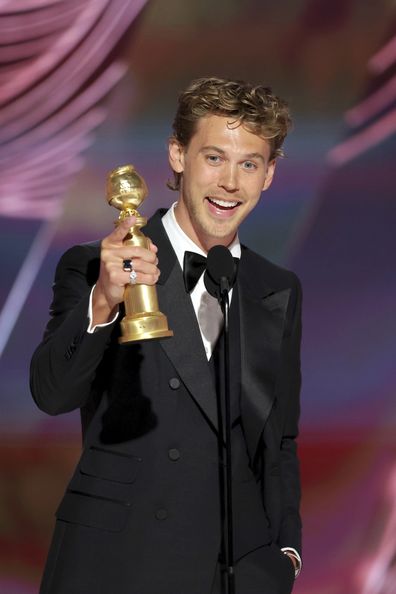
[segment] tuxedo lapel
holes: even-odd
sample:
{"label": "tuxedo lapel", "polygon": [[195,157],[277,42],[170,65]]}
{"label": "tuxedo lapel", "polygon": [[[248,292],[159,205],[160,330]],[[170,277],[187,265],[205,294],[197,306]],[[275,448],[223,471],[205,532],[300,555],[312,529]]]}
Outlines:
{"label": "tuxedo lapel", "polygon": [[[243,249],[238,274],[241,350],[241,412],[247,444],[250,456],[253,461],[259,439],[272,407],[275,396],[275,385],[280,359],[280,354],[287,309],[290,295],[290,289],[275,290],[270,286],[271,280],[263,269],[262,259],[253,254],[249,250]],[[171,244],[161,222],[161,218],[166,211],[157,211],[144,230],[157,246],[161,274],[157,287],[160,309],[167,316],[169,327],[174,333],[173,337],[159,340],[162,348],[173,364],[183,382],[214,428],[218,427],[215,388],[206,357],[198,324],[190,297],[185,291],[182,272]]]}
{"label": "tuxedo lapel", "polygon": [[280,359],[280,353],[286,315],[290,294],[290,289],[275,291],[263,282],[256,265],[252,265],[249,260],[249,254],[243,252],[239,269],[240,311],[241,355],[241,412],[248,449],[252,461],[254,458],[259,439],[272,407],[275,395],[275,385]]}
{"label": "tuxedo lapel", "polygon": [[159,265],[161,273],[157,288],[160,309],[167,316],[169,328],[175,333],[173,337],[159,340],[161,347],[164,351],[174,366],[183,382],[212,425],[216,429],[218,425],[215,387],[208,363],[194,309],[189,295],[185,290],[182,271],[173,249],[161,222],[161,217],[165,211],[159,211],[151,220],[144,231],[147,236],[151,237],[158,248]]}

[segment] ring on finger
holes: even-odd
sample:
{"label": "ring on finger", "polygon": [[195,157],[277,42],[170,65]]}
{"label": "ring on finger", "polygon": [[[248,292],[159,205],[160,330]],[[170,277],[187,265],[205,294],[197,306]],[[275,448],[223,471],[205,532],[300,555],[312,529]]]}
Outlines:
{"label": "ring on finger", "polygon": [[137,281],[137,275],[136,271],[132,269],[129,275],[130,280],[130,284],[135,285]]}
{"label": "ring on finger", "polygon": [[131,259],[124,259],[123,262],[122,266],[124,271],[127,272],[132,272],[133,270],[133,260]]}

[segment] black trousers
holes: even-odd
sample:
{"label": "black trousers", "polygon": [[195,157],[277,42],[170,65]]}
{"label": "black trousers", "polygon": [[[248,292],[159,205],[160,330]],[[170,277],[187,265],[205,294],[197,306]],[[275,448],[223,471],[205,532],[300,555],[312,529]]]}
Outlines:
{"label": "black trousers", "polygon": [[[235,565],[235,594],[291,594],[294,582],[294,568],[290,559],[274,544],[270,544],[261,547],[242,557]],[[226,581],[227,578],[222,563],[217,563],[211,594],[226,594],[227,590]]]}

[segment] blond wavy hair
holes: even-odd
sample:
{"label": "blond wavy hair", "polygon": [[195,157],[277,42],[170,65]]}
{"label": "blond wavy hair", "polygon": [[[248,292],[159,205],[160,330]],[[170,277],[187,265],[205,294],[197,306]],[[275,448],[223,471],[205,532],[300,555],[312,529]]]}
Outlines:
{"label": "blond wavy hair", "polygon": [[[270,88],[259,85],[253,85],[243,81],[209,77],[194,79],[187,88],[179,95],[178,106],[173,125],[173,134],[170,140],[177,140],[183,147],[187,147],[196,129],[196,125],[200,118],[210,115],[220,115],[230,118],[232,125],[242,125],[249,131],[267,140],[270,146],[270,160],[283,155],[282,145],[287,134],[291,127],[291,121],[289,109],[286,102],[273,94]],[[173,172],[174,180],[167,182],[168,187],[173,190],[180,190],[181,173]]]}

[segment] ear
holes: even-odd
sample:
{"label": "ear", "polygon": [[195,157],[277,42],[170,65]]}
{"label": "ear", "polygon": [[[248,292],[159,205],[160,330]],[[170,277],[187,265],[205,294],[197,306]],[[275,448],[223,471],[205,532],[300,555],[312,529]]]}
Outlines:
{"label": "ear", "polygon": [[170,137],[168,145],[168,156],[170,165],[173,171],[177,173],[182,173],[184,170],[184,148],[174,137]]}
{"label": "ear", "polygon": [[272,182],[275,171],[276,164],[276,160],[274,158],[273,160],[269,162],[263,187],[262,190],[263,191],[267,190],[270,186]]}

